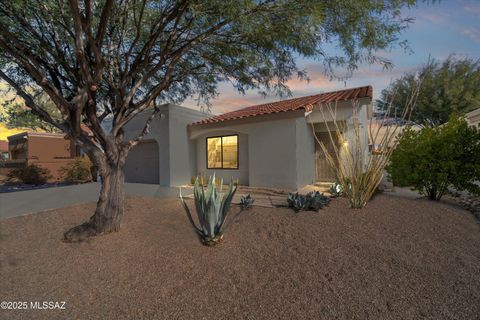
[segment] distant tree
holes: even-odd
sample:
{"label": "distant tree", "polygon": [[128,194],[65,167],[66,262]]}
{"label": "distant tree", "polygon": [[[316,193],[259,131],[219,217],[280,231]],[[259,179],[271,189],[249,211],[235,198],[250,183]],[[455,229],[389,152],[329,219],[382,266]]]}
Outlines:
{"label": "distant tree", "polygon": [[[39,130],[49,132],[59,132],[60,130],[52,124],[43,120],[31,112],[30,108],[26,107],[22,99],[11,99],[0,102],[3,111],[0,115],[0,122],[4,123],[8,129],[17,128],[27,128],[35,130]],[[61,120],[61,113],[55,105],[49,98],[47,95],[42,92],[38,92],[34,97],[35,102],[44,109],[56,119]],[[0,94],[4,95],[7,93],[1,89]]]}
{"label": "distant tree", "polygon": [[[224,81],[232,83],[237,90],[257,89],[263,92],[289,93],[285,82],[295,74],[305,79],[305,72],[296,66],[295,56],[317,58],[329,69],[339,66],[354,70],[360,61],[377,62],[387,65],[391,63],[375,55],[376,50],[389,48],[398,41],[398,36],[411,20],[402,18],[401,7],[415,4],[416,0],[351,0],[329,1],[293,0],[171,0],[68,0],[12,0],[0,2],[0,77],[15,89],[35,115],[61,130],[82,147],[99,170],[103,182],[95,213],[87,222],[68,231],[64,240],[71,241],[119,230],[123,212],[124,167],[128,151],[148,133],[149,125],[158,110],[157,105],[163,102],[179,102],[189,96],[195,95],[206,101],[217,94],[217,83]],[[139,136],[125,141],[123,127],[139,114],[150,108],[152,112]],[[61,113],[61,119],[57,119],[33,99],[25,88],[34,86],[46,93]],[[324,44],[335,42],[343,53],[332,57],[324,48]],[[107,131],[100,124],[107,115],[113,119],[111,130]],[[93,133],[94,141],[82,128],[84,123]]]}
{"label": "distant tree", "polygon": [[[386,89],[381,92],[380,99],[377,100],[377,108],[382,111],[387,110],[389,103],[392,103],[393,116],[401,113],[404,105],[409,96],[408,93],[413,91],[417,85],[421,86],[416,104],[411,113],[410,120],[422,125],[425,124],[436,125],[444,123],[448,120],[450,115],[454,113],[461,115],[480,107],[480,60],[471,59],[467,58],[463,59],[459,59],[454,56],[450,56],[444,62],[432,61],[428,63],[418,71],[406,74],[402,77],[394,82]],[[414,80],[418,78],[418,72],[422,80],[420,84]]]}
{"label": "distant tree", "polygon": [[397,146],[392,155],[387,170],[390,174],[394,184],[400,186],[410,186],[424,194],[433,200],[439,200],[449,187],[453,187],[459,190],[467,190],[473,193],[480,194],[480,187],[477,183],[480,179],[480,130],[467,124],[466,120],[453,115],[446,124],[439,126],[427,126],[418,131],[410,129],[404,130]]}

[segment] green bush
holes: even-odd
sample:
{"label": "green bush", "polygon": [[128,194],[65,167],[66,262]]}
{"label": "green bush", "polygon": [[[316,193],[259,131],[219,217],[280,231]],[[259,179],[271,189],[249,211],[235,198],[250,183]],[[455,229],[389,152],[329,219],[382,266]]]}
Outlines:
{"label": "green bush", "polygon": [[386,168],[390,174],[392,182],[398,186],[409,186],[428,196],[431,200],[439,200],[449,187],[453,187],[459,191],[464,190],[477,194],[480,192],[480,187],[475,182],[480,180],[480,130],[474,127],[469,126],[465,120],[456,116],[452,116],[447,124],[435,127],[427,126],[418,131],[407,129],[403,132],[398,144],[392,155],[390,164]]}
{"label": "green bush", "polygon": [[91,170],[92,164],[88,158],[76,158],[73,162],[61,168],[60,171],[64,180],[68,182],[78,183],[91,181],[92,177]]}
{"label": "green bush", "polygon": [[20,182],[26,184],[38,185],[43,184],[47,182],[47,180],[51,178],[50,172],[48,169],[44,168],[32,164],[25,167],[20,168],[16,168],[10,171],[7,176],[7,182]]}

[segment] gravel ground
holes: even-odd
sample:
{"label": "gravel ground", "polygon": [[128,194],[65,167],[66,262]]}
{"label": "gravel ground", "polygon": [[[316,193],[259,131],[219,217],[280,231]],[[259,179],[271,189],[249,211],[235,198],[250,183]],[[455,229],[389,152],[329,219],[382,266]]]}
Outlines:
{"label": "gravel ground", "polygon": [[190,228],[178,200],[128,198],[123,228],[119,233],[98,237],[80,244],[67,244],[60,241],[62,232],[87,218],[95,204],[80,205],[39,214],[0,220],[0,298],[9,301],[66,301],[65,310],[0,310],[0,319],[346,319],[480,319],[480,228],[470,213],[440,203],[378,195],[365,210],[350,210],[345,199],[337,199],[319,213],[307,212],[296,214],[287,209],[262,208],[256,207],[244,213],[225,235],[225,241],[217,247],[205,247],[200,244]]}

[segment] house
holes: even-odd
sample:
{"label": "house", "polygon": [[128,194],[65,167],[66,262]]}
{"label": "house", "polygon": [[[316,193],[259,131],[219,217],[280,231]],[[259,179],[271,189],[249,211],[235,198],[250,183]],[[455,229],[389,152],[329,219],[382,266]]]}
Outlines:
{"label": "house", "polygon": [[8,141],[2,140],[0,140],[0,161],[8,160],[8,154],[9,156],[8,147]]}
{"label": "house", "polygon": [[[327,162],[315,138],[314,134],[329,147],[332,147],[328,131],[333,131],[333,121],[344,124],[346,140],[343,147],[352,147],[355,143],[353,130],[354,116],[360,123],[360,144],[368,145],[368,121],[372,116],[372,86],[366,86],[252,106],[220,115],[209,117],[202,112],[174,105],[165,105],[161,107],[160,116],[153,121],[150,132],[145,139],[131,150],[126,163],[125,172],[126,182],[154,183],[166,186],[176,186],[189,183],[192,176],[199,174],[209,176],[213,174],[227,181],[231,179],[239,180],[240,184],[256,187],[272,187],[294,189],[320,181],[334,182],[335,177],[334,172]],[[126,137],[130,138],[141,131],[148,114],[144,113],[130,122],[126,128]],[[365,146],[363,157],[369,157],[368,148]],[[325,111],[329,105],[334,112]]]}
{"label": "house", "polygon": [[478,108],[464,115],[468,123],[472,126],[476,126],[480,128],[480,108]]}
{"label": "house", "polygon": [[80,155],[80,149],[63,134],[55,133],[23,132],[8,137],[8,147],[9,159],[0,164],[0,169],[4,175],[11,169],[27,166],[33,164],[48,169],[53,178],[59,180],[61,176],[59,169],[72,162],[74,158]]}

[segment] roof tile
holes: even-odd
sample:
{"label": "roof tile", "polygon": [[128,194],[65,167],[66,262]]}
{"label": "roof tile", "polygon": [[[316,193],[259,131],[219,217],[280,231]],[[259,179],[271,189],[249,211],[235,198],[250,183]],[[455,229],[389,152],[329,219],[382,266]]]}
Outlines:
{"label": "roof tile", "polygon": [[197,125],[221,122],[231,120],[257,116],[298,110],[303,109],[308,112],[312,110],[314,105],[320,103],[326,103],[364,98],[372,98],[373,94],[373,89],[371,85],[362,87],[347,89],[338,91],[328,92],[320,94],[297,98],[263,104],[248,107],[238,110],[215,116],[192,123],[191,125]]}

